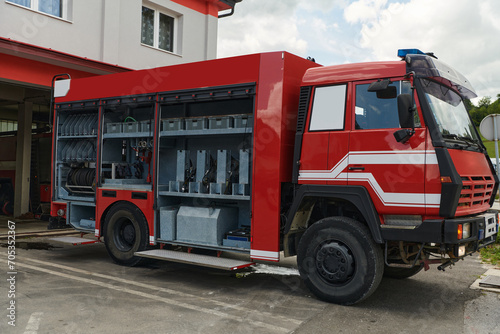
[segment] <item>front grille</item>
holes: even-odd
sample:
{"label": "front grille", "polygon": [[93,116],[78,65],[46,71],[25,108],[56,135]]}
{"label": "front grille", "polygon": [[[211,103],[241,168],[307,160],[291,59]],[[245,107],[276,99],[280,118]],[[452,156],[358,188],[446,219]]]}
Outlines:
{"label": "front grille", "polygon": [[473,212],[469,211],[472,210],[479,212],[489,208],[489,203],[494,186],[494,181],[491,176],[462,176],[461,178],[463,184],[456,213],[458,216],[462,212],[469,214]]}

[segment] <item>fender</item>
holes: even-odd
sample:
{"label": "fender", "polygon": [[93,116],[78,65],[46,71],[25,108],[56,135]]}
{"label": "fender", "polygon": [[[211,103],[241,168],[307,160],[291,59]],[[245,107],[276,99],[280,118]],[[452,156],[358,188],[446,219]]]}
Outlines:
{"label": "fender", "polygon": [[359,211],[365,219],[375,242],[382,244],[384,241],[381,234],[380,227],[380,220],[366,188],[359,186],[343,186],[321,185],[301,185],[294,196],[294,200],[288,212],[286,224],[284,230],[284,235],[288,234],[290,230],[294,216],[303,201],[305,197],[332,198],[341,199],[352,203]]}

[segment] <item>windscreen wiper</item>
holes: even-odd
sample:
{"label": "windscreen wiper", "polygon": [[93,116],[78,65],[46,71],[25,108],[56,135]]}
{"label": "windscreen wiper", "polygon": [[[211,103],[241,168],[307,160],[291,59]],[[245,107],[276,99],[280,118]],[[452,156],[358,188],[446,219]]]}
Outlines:
{"label": "windscreen wiper", "polygon": [[468,148],[473,146],[473,145],[479,149],[481,151],[483,150],[482,147],[478,141],[472,138],[464,136],[459,136],[455,134],[442,134],[443,138],[453,141],[452,143],[453,143],[456,148]]}
{"label": "windscreen wiper", "polygon": [[457,136],[457,138],[463,140],[467,142],[475,145],[481,148],[481,144],[480,144],[479,140],[471,138],[472,137],[461,136]]}
{"label": "windscreen wiper", "polygon": [[453,142],[449,144],[453,144],[455,148],[462,148],[460,149],[471,147],[471,144],[467,141],[465,141],[455,134],[442,134],[443,138],[446,139],[450,140]]}

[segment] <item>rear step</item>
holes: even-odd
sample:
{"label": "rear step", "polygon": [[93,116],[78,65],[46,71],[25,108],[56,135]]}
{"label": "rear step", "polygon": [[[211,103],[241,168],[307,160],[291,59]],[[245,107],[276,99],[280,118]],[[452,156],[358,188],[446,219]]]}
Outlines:
{"label": "rear step", "polygon": [[255,264],[254,262],[243,261],[225,258],[181,252],[162,249],[155,249],[145,251],[135,252],[135,256],[157,259],[170,261],[198,265],[213,268],[227,270],[231,271],[248,267]]}
{"label": "rear step", "polygon": [[92,240],[79,237],[58,237],[56,238],[51,238],[48,240],[56,241],[64,243],[68,243],[74,245],[82,245],[96,243],[101,241],[99,240]]}

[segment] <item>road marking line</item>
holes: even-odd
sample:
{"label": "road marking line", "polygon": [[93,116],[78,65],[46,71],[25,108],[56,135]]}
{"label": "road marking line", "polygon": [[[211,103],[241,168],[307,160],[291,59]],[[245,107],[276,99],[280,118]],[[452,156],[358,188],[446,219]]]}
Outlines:
{"label": "road marking line", "polygon": [[[228,318],[240,322],[250,321],[251,323],[260,327],[264,327],[275,331],[284,332],[289,332],[290,329],[269,324],[262,322],[249,319],[242,319],[241,317],[235,316],[215,310],[201,307],[173,300],[173,299],[161,297],[155,295],[134,290],[94,280],[58,272],[43,268],[23,263],[15,263],[19,267],[23,267],[61,277],[99,286],[110,289],[155,300],[167,304],[192,310],[224,318]],[[7,263],[7,261],[0,259],[0,262]]]}
{"label": "road marking line", "polygon": [[230,304],[211,299],[166,288],[162,288],[143,283],[133,281],[108,275],[92,272],[85,270],[67,266],[38,260],[25,258],[23,260],[50,266],[91,276],[98,277],[123,283],[160,292],[162,292],[183,297],[207,301],[221,307],[234,309],[240,311],[247,312],[251,312],[273,318],[279,319],[292,324],[299,325],[304,321],[293,319],[263,311],[257,311],[237,305]]}
{"label": "road marking line", "polygon": [[44,312],[35,312],[34,314],[33,312],[29,319],[25,329],[24,334],[37,334],[43,313]]}

